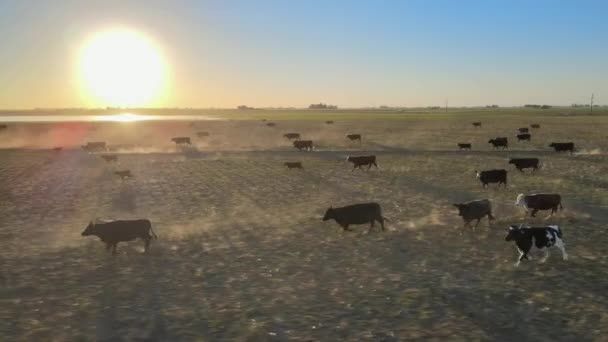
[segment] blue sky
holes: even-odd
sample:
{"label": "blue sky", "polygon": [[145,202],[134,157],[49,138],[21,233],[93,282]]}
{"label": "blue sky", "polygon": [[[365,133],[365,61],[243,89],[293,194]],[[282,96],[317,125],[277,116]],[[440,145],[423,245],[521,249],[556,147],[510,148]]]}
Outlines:
{"label": "blue sky", "polygon": [[131,28],[153,38],[161,47],[171,71],[166,106],[231,107],[241,104],[256,106],[302,106],[321,101],[348,107],[388,105],[413,106],[441,105],[447,97],[454,106],[494,104],[519,105],[526,103],[568,104],[587,101],[593,91],[600,103],[608,103],[608,48],[606,37],[608,33],[608,1],[253,1],[22,1],[0,0],[0,108],[90,106],[79,94],[75,73],[78,48],[90,34],[118,26]]}

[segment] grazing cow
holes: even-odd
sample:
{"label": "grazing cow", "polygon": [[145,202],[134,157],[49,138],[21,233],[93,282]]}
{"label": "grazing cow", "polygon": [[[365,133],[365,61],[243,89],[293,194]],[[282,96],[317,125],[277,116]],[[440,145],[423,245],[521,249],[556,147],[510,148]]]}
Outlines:
{"label": "grazing cow", "polygon": [[466,149],[471,150],[472,146],[471,143],[458,143],[459,150],[461,150]]}
{"label": "grazing cow", "polygon": [[517,206],[521,206],[525,208],[527,212],[532,208],[531,217],[535,217],[536,213],[540,210],[547,210],[551,209],[551,216],[558,211],[558,208],[563,211],[563,207],[561,203],[561,196],[558,194],[542,194],[544,193],[525,195],[522,193],[517,196],[515,204]]}
{"label": "grazing cow", "polygon": [[303,169],[302,163],[300,162],[285,162],[284,165],[286,167],[289,169],[293,169],[295,168],[299,169]]}
{"label": "grazing cow", "polygon": [[208,132],[204,131],[199,131],[201,132],[197,132],[197,137],[201,138],[208,137],[210,134]]}
{"label": "grazing cow", "polygon": [[498,147],[502,147],[502,149],[504,149],[508,148],[508,139],[505,137],[496,137],[498,138],[491,139],[487,142],[493,145],[493,149],[497,149]]}
{"label": "grazing cow", "polygon": [[312,151],[313,149],[313,144],[312,140],[297,140],[293,142],[293,146],[299,150],[301,151],[303,149],[308,151]]}
{"label": "grazing cow", "polygon": [[492,215],[492,209],[491,202],[485,198],[481,200],[477,200],[464,203],[453,204],[459,211],[458,215],[463,217],[464,223],[464,227],[470,227],[470,222],[475,219],[477,220],[475,228],[479,225],[481,218],[487,215],[489,223],[495,219]]}
{"label": "grazing cow", "polygon": [[526,127],[522,127],[524,128],[518,128],[518,132],[521,133],[528,133],[529,131],[530,130]]}
{"label": "grazing cow", "polygon": [[522,133],[524,134],[518,134],[517,137],[518,141],[531,141],[531,134],[527,133]]}
{"label": "grazing cow", "polygon": [[515,167],[521,172],[523,172],[523,169],[528,168],[533,168],[533,172],[537,170],[538,170],[539,166],[540,166],[540,162],[538,158],[511,158],[508,163],[510,164],[514,164]]}
{"label": "grazing cow", "polygon": [[333,120],[329,120],[324,123],[328,124],[334,124],[334,121]]}
{"label": "grazing cow", "polygon": [[549,255],[549,248],[555,246],[561,251],[563,260],[568,260],[568,255],[565,249],[565,245],[562,239],[562,233],[560,227],[556,225],[550,225],[542,227],[532,227],[521,225],[511,225],[504,241],[514,241],[517,247],[519,254],[515,267],[518,267],[521,261],[525,259],[531,260],[532,258],[528,255],[534,247],[539,250],[544,250],[544,255],[540,262],[544,263],[547,259]]}
{"label": "grazing cow", "polygon": [[532,124],[529,126],[533,129],[538,129],[540,128],[540,124]]}
{"label": "grazing cow", "polygon": [[107,150],[107,146],[105,142],[87,142],[87,144],[81,147],[86,151],[89,152],[102,152]]}
{"label": "grazing cow", "polygon": [[8,128],[9,127],[5,124],[0,124],[0,130],[3,130]]}
{"label": "grazing cow", "polygon": [[492,170],[479,171],[475,170],[476,176],[481,182],[483,187],[486,188],[489,183],[498,183],[498,185],[503,184],[506,189],[507,183],[507,171],[503,169],[494,169]]}
{"label": "grazing cow", "polygon": [[356,204],[338,208],[334,208],[330,207],[326,212],[323,218],[323,221],[333,219],[342,227],[344,231],[350,231],[353,229],[349,229],[349,225],[354,225],[370,223],[369,232],[374,226],[375,221],[380,222],[383,232],[385,229],[384,224],[384,220],[388,220],[382,216],[382,211],[380,205],[374,202],[368,203]]}
{"label": "grazing cow", "polygon": [[108,250],[112,249],[112,255],[116,254],[117,243],[122,242],[131,241],[140,238],[145,242],[144,250],[147,251],[149,247],[152,238],[158,238],[152,229],[151,222],[146,219],[140,219],[138,220],[118,220],[106,222],[90,222],[86,229],[82,232],[81,236],[97,236],[100,240],[106,244],[106,249]]}
{"label": "grazing cow", "polygon": [[272,127],[276,126],[276,124],[272,122],[269,122],[265,124],[267,125],[265,126]]}
{"label": "grazing cow", "polygon": [[378,166],[376,162],[376,156],[374,155],[369,155],[367,156],[347,156],[346,161],[353,163],[353,167],[352,171],[353,171],[357,168],[362,168],[362,166],[368,166],[368,170],[371,169],[372,165],[378,168]]}
{"label": "grazing cow", "polygon": [[570,151],[570,153],[573,153],[575,148],[573,142],[559,143],[554,143],[556,142],[552,143],[548,146],[554,148],[555,151],[558,152]]}
{"label": "grazing cow", "polygon": [[130,170],[118,170],[120,171],[115,171],[114,174],[118,176],[122,179],[124,180],[125,179],[132,178],[133,176]]}
{"label": "grazing cow", "polygon": [[285,138],[290,140],[295,139],[300,139],[301,137],[302,136],[298,133],[294,133],[296,132],[292,133],[286,133],[282,136]]}
{"label": "grazing cow", "polygon": [[349,134],[345,136],[350,140],[353,141],[359,140],[357,141],[361,142],[361,135],[359,134]]}
{"label": "grazing cow", "polygon": [[177,145],[182,145],[186,144],[190,145],[191,144],[191,140],[190,137],[175,137],[170,140],[173,142]]}
{"label": "grazing cow", "polygon": [[117,155],[105,154],[107,155],[102,155],[101,158],[102,158],[107,162],[116,162],[118,161],[118,157]]}
{"label": "grazing cow", "polygon": [[54,146],[53,151],[59,152],[63,150],[63,147],[55,147]]}
{"label": "grazing cow", "polygon": [[473,122],[472,125],[477,128],[482,126],[482,123],[480,122]]}

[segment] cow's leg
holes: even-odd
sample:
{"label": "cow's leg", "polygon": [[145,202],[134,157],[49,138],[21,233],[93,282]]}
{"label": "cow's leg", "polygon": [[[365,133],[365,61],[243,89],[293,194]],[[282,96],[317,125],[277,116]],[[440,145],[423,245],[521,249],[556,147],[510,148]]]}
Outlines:
{"label": "cow's leg", "polygon": [[474,228],[477,228],[480,222],[481,218],[478,218],[476,224]]}
{"label": "cow's leg", "polygon": [[352,229],[349,229],[349,225],[347,224],[341,224],[343,228],[344,231],[352,231]]}
{"label": "cow's leg", "polygon": [[381,215],[378,219],[379,223],[380,221],[382,231],[385,231],[384,220],[384,219]]}
{"label": "cow's leg", "polygon": [[544,250],[544,254],[540,261],[538,262],[542,263],[545,263],[549,256],[549,248],[545,248]]}
{"label": "cow's leg", "polygon": [[109,251],[112,246],[112,244],[108,242],[106,242],[106,250]]}
{"label": "cow's leg", "polygon": [[516,263],[513,265],[516,267],[518,267],[521,262],[525,257],[526,259],[526,253],[525,253],[522,251],[518,249],[519,255],[519,256]]}
{"label": "cow's leg", "polygon": [[147,252],[149,247],[150,243],[152,237],[149,235],[145,237],[144,238],[145,245],[144,248],[144,252]]}
{"label": "cow's leg", "polygon": [[117,254],[116,250],[117,248],[117,244],[118,244],[117,242],[113,244],[112,247],[112,255],[116,255]]}
{"label": "cow's leg", "polygon": [[568,255],[565,249],[565,245],[561,239],[560,238],[556,238],[555,246],[560,250],[562,254],[563,260],[568,260]]}
{"label": "cow's leg", "polygon": [[379,168],[376,162],[374,160],[373,165],[378,169]]}
{"label": "cow's leg", "polygon": [[375,224],[375,220],[373,219],[371,219],[370,224],[370,226],[368,230],[368,233],[371,232],[371,231],[373,228]]}
{"label": "cow's leg", "polygon": [[535,216],[538,211],[538,209],[533,209],[530,216],[532,217],[536,217]]}

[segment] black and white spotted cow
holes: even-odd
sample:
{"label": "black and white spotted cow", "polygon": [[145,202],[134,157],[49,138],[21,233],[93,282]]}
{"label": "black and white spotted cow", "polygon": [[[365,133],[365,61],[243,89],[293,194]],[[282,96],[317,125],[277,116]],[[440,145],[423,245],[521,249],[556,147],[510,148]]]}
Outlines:
{"label": "black and white spotted cow", "polygon": [[565,249],[565,245],[562,238],[562,233],[560,227],[556,225],[550,225],[542,227],[531,227],[523,225],[510,225],[505,241],[514,241],[519,252],[519,254],[515,267],[519,266],[520,262],[525,259],[532,260],[532,258],[529,254],[533,249],[542,250],[544,251],[544,255],[540,262],[543,263],[547,260],[549,253],[548,249],[554,246],[558,248],[562,254],[563,260],[568,260],[568,255]]}

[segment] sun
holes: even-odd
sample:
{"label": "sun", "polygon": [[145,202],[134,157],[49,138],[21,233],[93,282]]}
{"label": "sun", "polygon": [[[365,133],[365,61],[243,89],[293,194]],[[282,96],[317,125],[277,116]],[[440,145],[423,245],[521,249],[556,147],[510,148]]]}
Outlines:
{"label": "sun", "polygon": [[118,29],[98,33],[89,38],[82,47],[79,58],[79,76],[82,90],[88,102],[96,105],[109,106],[129,107],[150,105],[157,101],[161,95],[166,82],[166,65],[158,49],[152,41],[145,36],[132,30]]}

